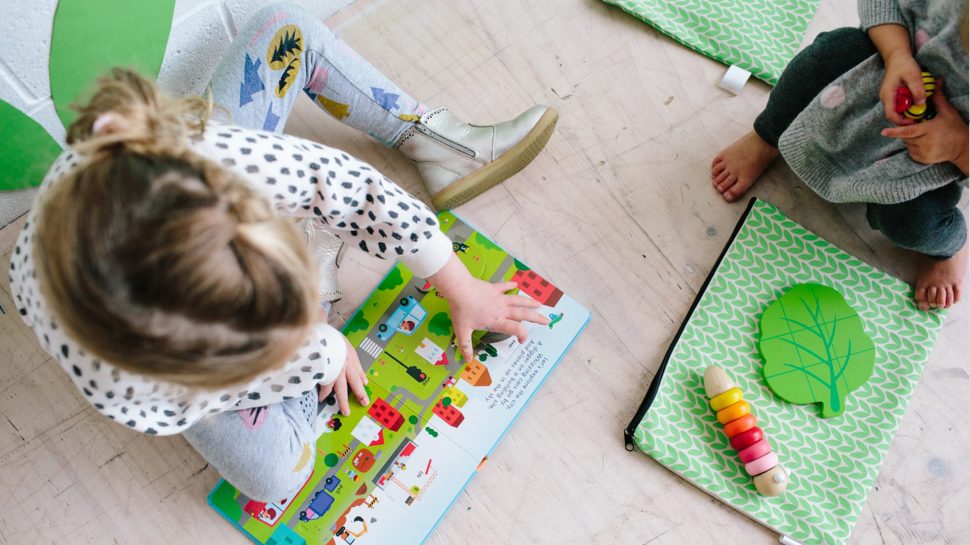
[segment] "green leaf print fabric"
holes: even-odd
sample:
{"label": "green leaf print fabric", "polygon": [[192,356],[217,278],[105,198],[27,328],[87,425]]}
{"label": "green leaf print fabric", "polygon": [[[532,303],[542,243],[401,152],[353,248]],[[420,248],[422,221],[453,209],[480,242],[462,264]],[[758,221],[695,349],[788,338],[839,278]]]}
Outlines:
{"label": "green leaf print fabric", "polygon": [[[656,394],[633,435],[638,448],[723,502],[767,526],[806,545],[846,543],[873,484],[943,322],[944,312],[921,312],[911,303],[911,286],[847,254],[792,221],[767,202],[755,201],[676,339],[661,374],[655,379]],[[835,288],[859,317],[876,353],[870,379],[846,395],[842,415],[820,419],[818,405],[792,405],[775,395],[764,380],[764,361],[759,353],[759,317],[775,301],[794,286],[809,283]],[[719,364],[738,385],[783,465],[792,473],[786,494],[772,499],[759,495],[728,442],[706,397],[702,379],[705,367]]]}
{"label": "green leaf print fabric", "polygon": [[774,85],[785,67],[797,51],[807,27],[819,4],[819,0],[603,0],[607,3],[615,5],[689,48],[728,65],[736,65],[750,72],[756,77]]}

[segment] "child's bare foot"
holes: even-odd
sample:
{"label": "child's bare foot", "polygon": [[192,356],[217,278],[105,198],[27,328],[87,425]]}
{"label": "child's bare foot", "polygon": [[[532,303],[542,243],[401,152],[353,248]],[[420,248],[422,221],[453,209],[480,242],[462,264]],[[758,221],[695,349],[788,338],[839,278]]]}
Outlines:
{"label": "child's bare foot", "polygon": [[712,180],[715,187],[726,201],[733,202],[745,193],[757,180],[767,167],[779,154],[778,149],[770,145],[753,131],[751,131],[720,152],[714,159],[712,163]]}
{"label": "child's bare foot", "polygon": [[936,259],[925,256],[921,258],[916,284],[915,299],[918,308],[925,310],[932,308],[948,308],[960,300],[964,280],[968,270],[968,243],[955,255],[947,259]]}

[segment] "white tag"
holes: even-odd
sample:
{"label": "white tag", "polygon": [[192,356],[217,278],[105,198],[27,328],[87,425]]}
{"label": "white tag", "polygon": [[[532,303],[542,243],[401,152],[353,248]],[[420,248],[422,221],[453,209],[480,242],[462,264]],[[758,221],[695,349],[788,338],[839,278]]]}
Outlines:
{"label": "white tag", "polygon": [[735,65],[731,65],[717,86],[736,95],[737,95],[751,75],[749,71],[743,69]]}

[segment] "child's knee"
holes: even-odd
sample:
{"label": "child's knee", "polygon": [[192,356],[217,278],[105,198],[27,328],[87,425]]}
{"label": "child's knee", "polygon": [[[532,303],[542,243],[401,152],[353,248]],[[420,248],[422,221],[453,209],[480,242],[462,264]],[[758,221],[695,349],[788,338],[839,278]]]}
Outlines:
{"label": "child's knee", "polygon": [[292,497],[306,481],[313,467],[315,455],[313,445],[309,443],[304,443],[300,452],[290,456],[272,457],[263,464],[251,468],[241,482],[232,482],[233,485],[247,496],[258,501],[277,501]]}

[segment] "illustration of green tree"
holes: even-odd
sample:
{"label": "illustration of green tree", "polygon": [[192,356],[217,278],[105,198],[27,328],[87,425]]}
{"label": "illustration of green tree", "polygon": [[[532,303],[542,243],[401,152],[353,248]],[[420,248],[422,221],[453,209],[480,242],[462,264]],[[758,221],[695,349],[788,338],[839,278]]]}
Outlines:
{"label": "illustration of green tree", "polygon": [[346,333],[349,334],[354,332],[367,330],[370,326],[370,324],[366,319],[361,311],[358,311],[346,325]]}
{"label": "illustration of green tree", "polygon": [[818,284],[800,284],[793,287],[770,305],[761,316],[759,349],[764,360],[763,374],[769,387],[781,398],[795,404],[821,403],[822,418],[838,416],[845,411],[845,397],[853,390],[863,385],[871,376],[875,355],[874,344],[865,331],[861,318],[837,290]]}
{"label": "illustration of green tree", "polygon": [[378,290],[390,290],[404,283],[404,280],[399,266],[395,266],[388,274],[378,287]]}
{"label": "illustration of green tree", "polygon": [[503,251],[500,247],[486,237],[481,234],[477,232],[474,235],[474,239],[476,243],[484,248],[499,252]]}
{"label": "illustration of green tree", "polygon": [[452,335],[452,321],[446,312],[439,312],[432,317],[428,324],[428,328],[429,332],[435,335],[443,337],[447,337]]}

